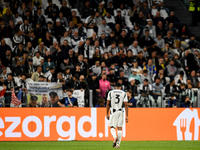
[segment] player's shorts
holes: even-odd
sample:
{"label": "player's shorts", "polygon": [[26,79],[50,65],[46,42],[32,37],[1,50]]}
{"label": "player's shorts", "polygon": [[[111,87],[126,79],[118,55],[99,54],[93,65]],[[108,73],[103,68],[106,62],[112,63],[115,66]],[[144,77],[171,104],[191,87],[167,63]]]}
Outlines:
{"label": "player's shorts", "polygon": [[116,128],[117,127],[122,127],[123,126],[123,122],[124,118],[123,120],[124,116],[123,111],[116,111],[113,113],[111,113],[109,121],[109,126],[112,127]]}

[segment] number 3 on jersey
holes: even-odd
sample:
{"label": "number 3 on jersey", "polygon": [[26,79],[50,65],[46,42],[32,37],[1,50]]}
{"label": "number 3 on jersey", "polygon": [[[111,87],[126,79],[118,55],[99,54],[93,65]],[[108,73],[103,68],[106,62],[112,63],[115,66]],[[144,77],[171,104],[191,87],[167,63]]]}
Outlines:
{"label": "number 3 on jersey", "polygon": [[120,102],[120,98],[118,97],[121,96],[117,94],[116,96],[115,103],[116,104],[118,104]]}

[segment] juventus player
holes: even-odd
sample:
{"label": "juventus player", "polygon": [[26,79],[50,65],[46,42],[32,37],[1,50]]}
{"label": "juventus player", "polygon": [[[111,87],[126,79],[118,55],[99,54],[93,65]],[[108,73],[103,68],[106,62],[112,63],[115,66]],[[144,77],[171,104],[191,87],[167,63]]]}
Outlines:
{"label": "juventus player", "polygon": [[[114,147],[119,148],[120,146],[121,139],[122,135],[123,117],[123,105],[124,103],[126,114],[126,123],[128,123],[128,101],[127,94],[123,91],[121,89],[121,84],[119,83],[117,83],[114,90],[110,91],[108,94],[107,100],[107,104],[106,108],[107,118],[109,121],[110,131],[114,139],[113,146]],[[117,136],[115,129],[117,126]],[[110,117],[109,114],[109,107],[110,109]]]}

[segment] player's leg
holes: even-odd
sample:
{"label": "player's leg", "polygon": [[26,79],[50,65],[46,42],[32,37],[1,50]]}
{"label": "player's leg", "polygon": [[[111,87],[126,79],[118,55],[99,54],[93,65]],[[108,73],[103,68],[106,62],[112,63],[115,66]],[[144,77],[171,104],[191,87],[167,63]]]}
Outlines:
{"label": "player's leg", "polygon": [[118,140],[116,146],[116,148],[119,148],[121,142],[122,134],[122,127],[117,127],[117,136]]}
{"label": "player's leg", "polygon": [[114,112],[111,116],[110,114],[110,118],[109,123],[111,135],[112,135],[114,139],[113,143],[113,147],[115,147],[118,140],[117,138],[116,131],[115,129],[117,124],[116,119],[116,115]]}
{"label": "player's leg", "polygon": [[118,137],[117,137],[115,128],[114,127],[110,127],[110,131],[114,139],[113,143],[113,147],[115,147],[118,141]]}
{"label": "player's leg", "polygon": [[118,140],[116,148],[119,148],[120,146],[122,135],[122,130],[123,122],[124,118],[123,120],[124,116],[124,113],[121,111],[118,112],[118,118],[119,116],[118,121],[117,130],[117,134]]}

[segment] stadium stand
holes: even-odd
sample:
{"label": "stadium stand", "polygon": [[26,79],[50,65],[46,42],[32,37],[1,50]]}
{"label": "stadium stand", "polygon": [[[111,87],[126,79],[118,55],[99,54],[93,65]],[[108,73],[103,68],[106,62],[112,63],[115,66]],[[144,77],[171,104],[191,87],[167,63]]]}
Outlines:
{"label": "stadium stand", "polygon": [[[194,18],[193,14],[189,10],[189,1],[175,0],[87,0],[80,1],[66,0],[1,0],[0,5],[0,80],[1,92],[5,87],[6,91],[0,100],[1,106],[11,107],[12,91],[14,89],[16,96],[22,88],[22,107],[63,107],[66,103],[66,98],[59,99],[58,105],[53,105],[48,101],[48,105],[42,104],[28,104],[27,97],[27,82],[53,82],[62,83],[63,94],[79,89],[84,90],[85,94],[85,107],[105,107],[106,97],[109,90],[114,89],[116,83],[122,83],[122,89],[128,93],[130,107],[198,107],[200,104],[198,95],[200,88],[200,52],[199,48],[200,34],[200,27],[198,22],[195,26],[192,23]],[[73,106],[77,101],[73,99],[68,106]]]}

